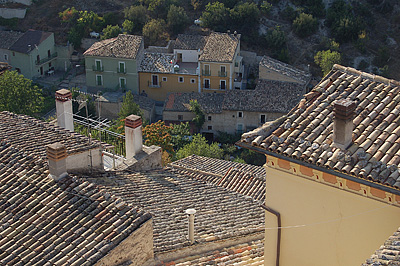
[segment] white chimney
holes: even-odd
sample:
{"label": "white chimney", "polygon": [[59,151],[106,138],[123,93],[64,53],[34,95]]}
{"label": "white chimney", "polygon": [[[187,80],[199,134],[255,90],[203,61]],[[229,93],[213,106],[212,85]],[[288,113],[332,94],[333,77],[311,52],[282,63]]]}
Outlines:
{"label": "white chimney", "polygon": [[58,126],[59,126],[68,130],[72,132],[74,131],[73,119],[72,98],[72,92],[66,89],[62,89],[57,91],[56,91],[55,95],[56,101],[56,106],[57,120]]}
{"label": "white chimney", "polygon": [[46,146],[47,149],[46,149],[49,166],[50,175],[53,179],[57,181],[65,176],[67,176],[67,168],[66,163],[67,153],[65,145],[64,145],[60,143],[55,143]]}
{"label": "white chimney", "polygon": [[142,150],[142,120],[140,116],[135,115],[131,115],[125,118],[125,133],[126,155],[126,159],[130,159],[132,158]]}
{"label": "white chimney", "polygon": [[348,99],[342,99],[334,101],[334,118],[333,137],[333,141],[335,146],[341,149],[347,149],[352,142],[352,135],[354,126],[353,123],[353,119],[356,107],[356,103]]}
{"label": "white chimney", "polygon": [[194,215],[196,212],[196,210],[194,209],[188,209],[185,211],[187,215],[188,214],[189,223],[188,228],[189,240],[192,245],[194,242]]}

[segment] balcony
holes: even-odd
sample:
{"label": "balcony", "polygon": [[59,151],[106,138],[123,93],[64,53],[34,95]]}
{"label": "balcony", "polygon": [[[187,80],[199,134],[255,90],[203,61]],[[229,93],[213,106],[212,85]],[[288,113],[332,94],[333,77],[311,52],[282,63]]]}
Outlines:
{"label": "balcony", "polygon": [[226,90],[226,85],[220,85],[219,88],[221,90]]}
{"label": "balcony", "polygon": [[103,72],[104,71],[104,67],[103,66],[99,66],[93,65],[92,67],[93,71],[99,72]]}
{"label": "balcony", "polygon": [[221,72],[223,71],[218,71],[218,76],[221,77],[226,77],[227,76],[227,72],[225,71]]}
{"label": "balcony", "polygon": [[153,84],[152,82],[148,81],[148,87],[153,88],[160,88],[161,86],[161,82],[156,83],[158,84]]}
{"label": "balcony", "polygon": [[211,71],[209,70],[202,70],[202,75],[205,76],[211,76]]}
{"label": "balcony", "polygon": [[40,60],[35,60],[35,64],[38,65],[42,65],[52,60],[58,56],[57,52],[52,54],[48,57]]}
{"label": "balcony", "polygon": [[117,71],[117,73],[126,74],[127,70],[126,72],[126,68],[119,68],[118,66]]}

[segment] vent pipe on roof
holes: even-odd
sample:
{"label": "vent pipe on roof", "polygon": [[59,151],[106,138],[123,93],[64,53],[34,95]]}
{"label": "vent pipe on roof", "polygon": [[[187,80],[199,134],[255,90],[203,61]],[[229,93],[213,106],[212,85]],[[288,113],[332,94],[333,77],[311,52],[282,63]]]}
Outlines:
{"label": "vent pipe on roof", "polygon": [[50,175],[53,179],[57,181],[62,178],[68,175],[67,172],[66,159],[68,155],[67,156],[66,146],[60,143],[55,143],[46,146],[46,150],[49,166]]}
{"label": "vent pipe on roof", "polygon": [[341,149],[347,149],[352,142],[353,124],[353,120],[355,112],[356,107],[356,103],[348,99],[343,99],[334,101],[334,118],[333,137],[333,141],[335,146]]}
{"label": "vent pipe on roof", "polygon": [[68,130],[72,132],[74,131],[73,119],[72,98],[72,92],[66,89],[62,89],[57,91],[56,91],[55,95],[56,103],[56,108],[57,120],[58,126],[59,126]]}
{"label": "vent pipe on roof", "polygon": [[187,215],[188,213],[188,218],[189,222],[188,229],[189,240],[192,245],[194,242],[194,215],[196,212],[196,210],[194,209],[188,209],[185,211]]}
{"label": "vent pipe on roof", "polygon": [[140,116],[135,115],[131,115],[125,118],[125,131],[126,153],[126,159],[130,159],[132,158],[138,153],[142,150],[142,120]]}

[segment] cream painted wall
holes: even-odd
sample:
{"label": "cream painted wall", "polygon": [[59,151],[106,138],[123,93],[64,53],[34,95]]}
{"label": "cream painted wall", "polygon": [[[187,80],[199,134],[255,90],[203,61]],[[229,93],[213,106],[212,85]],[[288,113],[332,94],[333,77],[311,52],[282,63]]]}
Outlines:
{"label": "cream painted wall", "polygon": [[[311,180],[277,169],[266,166],[267,183],[266,205],[281,213],[282,227],[291,227],[282,229],[280,266],[304,265],[310,266],[349,265],[360,265],[373,254],[400,225],[400,208],[357,194]],[[275,265],[277,229],[268,229],[277,227],[276,217],[266,211],[265,265]]]}
{"label": "cream painted wall", "polygon": [[301,83],[301,82],[297,80],[287,76],[275,71],[262,66],[259,66],[259,78],[261,79],[274,80],[279,81],[283,81],[297,83]]}
{"label": "cream painted wall", "polygon": [[[102,152],[100,148],[96,148],[91,150],[91,152],[88,150],[78,153],[76,153],[68,155],[66,165],[67,163],[67,170],[74,171],[86,171],[91,168],[89,167],[91,166],[94,168],[99,169],[103,169],[103,161]],[[90,159],[91,156],[91,161]]]}

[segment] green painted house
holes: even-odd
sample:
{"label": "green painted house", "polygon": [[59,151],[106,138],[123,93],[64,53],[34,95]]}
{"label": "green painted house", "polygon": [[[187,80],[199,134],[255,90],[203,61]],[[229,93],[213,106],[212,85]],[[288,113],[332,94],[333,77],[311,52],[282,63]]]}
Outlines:
{"label": "green painted house", "polygon": [[16,70],[27,78],[32,79],[32,78],[45,75],[50,70],[55,68],[57,57],[55,42],[53,33],[34,30],[29,30],[22,34],[8,49],[7,59],[9,64]]}
{"label": "green painted house", "polygon": [[98,88],[99,90],[114,91],[120,91],[131,90],[135,95],[139,93],[138,69],[144,53],[144,44],[143,37],[134,35],[121,34],[117,37],[97,42],[90,47],[84,54],[85,58],[86,78],[86,86]]}

